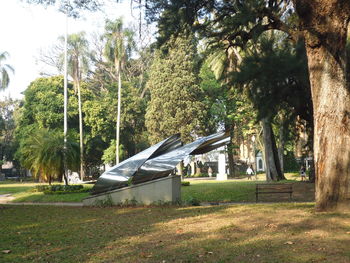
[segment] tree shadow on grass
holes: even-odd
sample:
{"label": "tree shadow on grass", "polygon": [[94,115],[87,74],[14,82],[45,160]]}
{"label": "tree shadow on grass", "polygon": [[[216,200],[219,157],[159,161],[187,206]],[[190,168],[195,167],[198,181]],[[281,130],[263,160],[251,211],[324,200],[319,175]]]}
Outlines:
{"label": "tree shadow on grass", "polygon": [[[30,261],[37,262],[83,262],[88,259],[91,255],[99,253],[102,250],[111,242],[120,243],[120,239],[127,239],[135,236],[142,235],[151,231],[154,224],[163,223],[172,220],[196,216],[212,214],[224,209],[226,207],[207,207],[181,208],[177,207],[143,208],[77,208],[61,207],[17,206],[5,206],[9,209],[0,209],[0,227],[3,237],[0,241],[0,250],[9,249],[13,251],[9,254],[0,254],[0,262],[26,262]],[[117,244],[116,247],[121,246]]]}
{"label": "tree shadow on grass", "polygon": [[[254,204],[246,205],[203,207],[169,207],[117,208],[68,208],[46,207],[12,207],[0,212],[2,233],[5,238],[0,241],[0,248],[13,250],[10,254],[0,254],[0,261],[9,262],[165,262],[216,262],[323,262],[347,262],[349,255],[344,247],[349,246],[349,216],[335,213],[315,213],[312,204]],[[333,253],[332,249],[338,253]]]}

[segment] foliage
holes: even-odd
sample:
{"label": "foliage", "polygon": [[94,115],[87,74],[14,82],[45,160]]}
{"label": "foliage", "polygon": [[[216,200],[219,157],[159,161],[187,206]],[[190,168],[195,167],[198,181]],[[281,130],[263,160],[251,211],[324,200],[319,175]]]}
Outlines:
{"label": "foliage", "polygon": [[186,181],[182,181],[181,184],[183,186],[190,186],[190,182]]}
{"label": "foliage", "polygon": [[257,48],[253,49],[251,53],[246,55],[243,59],[238,71],[231,74],[232,81],[235,82],[242,87],[246,88],[250,99],[258,110],[258,119],[274,116],[282,110],[289,112],[289,118],[295,119],[298,114],[305,120],[312,124],[312,110],[311,93],[309,83],[305,50],[300,42],[298,46],[294,47],[282,40],[282,44],[278,44],[278,39],[262,38]]}
{"label": "foliage", "polygon": [[6,89],[8,86],[10,81],[9,72],[14,73],[14,69],[9,65],[4,63],[4,61],[8,59],[9,55],[9,53],[7,52],[4,52],[0,53],[0,91]]}
{"label": "foliage", "polygon": [[46,6],[51,5],[56,5],[59,11],[72,17],[76,18],[80,16],[80,12],[83,10],[93,11],[97,11],[101,6],[101,2],[96,0],[73,1],[44,0],[23,0],[28,3],[39,4]]}
{"label": "foliage", "polygon": [[[64,149],[62,132],[56,131],[50,131],[46,129],[40,129],[29,135],[27,138],[21,141],[18,151],[21,163],[26,168],[31,170],[34,176],[39,178],[44,181],[50,183],[54,179],[62,179],[64,171],[63,161],[66,157],[67,168],[75,172],[78,168],[79,160],[79,145],[72,140],[67,138],[66,149]],[[65,157],[63,156],[65,151]]]}
{"label": "foliage", "polygon": [[37,185],[34,189],[34,191],[41,192],[49,191],[53,192],[60,191],[68,192],[72,192],[80,190],[84,188],[83,185],[64,185],[57,184],[53,185]]}
{"label": "foliage", "polygon": [[[55,76],[57,77],[41,78],[35,79],[24,92],[25,97],[20,112],[20,114],[17,126],[17,135],[24,135],[24,133],[33,128],[40,128],[57,129],[63,126],[63,76]],[[72,95],[73,91],[70,84],[68,88],[70,100],[68,111],[68,127],[77,127],[77,106],[76,108],[77,102]]]}
{"label": "foliage", "polygon": [[157,51],[150,73],[149,81],[147,83],[148,89],[150,90],[151,98],[147,108],[146,119],[146,126],[149,133],[149,140],[153,143],[179,132],[184,142],[188,142],[193,140],[193,136],[198,135],[202,132],[202,123],[204,116],[204,105],[201,101],[202,95],[198,85],[198,80],[196,70],[196,48],[193,36],[188,36],[184,35],[177,38],[172,38],[163,48],[164,53],[160,50]]}
{"label": "foliage", "polygon": [[197,199],[190,196],[186,201],[187,204],[194,206],[200,206],[200,201]]}
{"label": "foliage", "polygon": [[107,20],[105,26],[105,33],[104,37],[106,40],[106,42],[104,50],[104,54],[108,61],[114,66],[115,74],[115,79],[117,79],[117,75],[123,70],[126,62],[131,56],[133,49],[135,49],[135,43],[133,39],[135,33],[131,30],[123,27],[123,22],[121,18],[119,18],[114,21]]}
{"label": "foliage", "polygon": [[15,123],[15,112],[18,108],[19,104],[19,100],[14,100],[10,98],[6,98],[6,99],[0,102],[0,161],[12,161],[13,157],[16,147],[16,143],[14,139]]}
{"label": "foliage", "polygon": [[[114,138],[111,142],[110,146],[105,150],[103,154],[102,159],[105,164],[111,164],[115,163],[116,153],[116,144]],[[122,144],[120,145],[119,146],[119,155],[123,160],[125,157],[125,152],[123,148],[124,148]]]}

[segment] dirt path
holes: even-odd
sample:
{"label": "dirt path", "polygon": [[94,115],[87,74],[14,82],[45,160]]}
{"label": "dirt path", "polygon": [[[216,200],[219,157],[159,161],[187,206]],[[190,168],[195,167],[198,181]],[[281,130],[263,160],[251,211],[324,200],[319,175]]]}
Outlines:
{"label": "dirt path", "polygon": [[60,206],[83,207],[83,203],[77,202],[56,202],[48,203],[50,202],[42,203],[27,202],[15,203],[10,202],[16,198],[11,195],[12,194],[4,194],[0,195],[0,206],[1,204],[18,205],[33,205]]}
{"label": "dirt path", "polygon": [[0,195],[0,204],[5,204],[9,203],[14,199],[16,199],[10,194],[4,194]]}

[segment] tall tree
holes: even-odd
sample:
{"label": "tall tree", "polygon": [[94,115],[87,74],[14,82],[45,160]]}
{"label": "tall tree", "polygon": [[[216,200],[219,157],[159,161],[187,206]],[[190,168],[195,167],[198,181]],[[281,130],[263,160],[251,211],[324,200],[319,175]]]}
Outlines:
{"label": "tall tree", "polygon": [[5,63],[9,56],[8,52],[3,52],[1,53],[0,54],[0,90],[3,90],[7,88],[9,84],[10,81],[9,72],[14,73],[14,70],[10,65],[6,64]]}
{"label": "tall tree", "polygon": [[315,131],[314,136],[314,155],[316,171],[316,205],[318,210],[325,210],[334,208],[340,203],[346,204],[348,198],[350,182],[350,90],[348,81],[346,77],[346,48],[347,32],[350,19],[350,1],[342,0],[293,0],[300,22],[301,32],[305,39],[313,102]]}
{"label": "tall tree", "polygon": [[[87,73],[88,69],[88,61],[89,53],[88,42],[85,37],[85,32],[80,32],[78,33],[69,35],[67,39],[68,47],[67,54],[68,52],[68,72],[73,79],[73,83],[74,89],[78,96],[79,127],[80,143],[80,176],[82,181],[84,178],[84,150],[83,127],[83,115],[82,110],[81,87],[81,82],[83,75]],[[60,41],[64,42],[64,37],[60,37]],[[64,54],[62,54],[63,59]]]}
{"label": "tall tree", "polygon": [[213,42],[222,46],[239,46],[244,47],[249,40],[257,38],[264,31],[276,29],[287,33],[292,41],[297,42],[299,38],[304,38],[307,52],[310,84],[311,84],[314,116],[314,156],[316,168],[316,208],[321,211],[335,208],[339,203],[345,203],[349,192],[350,168],[349,164],[350,154],[350,133],[349,129],[350,117],[350,94],[346,76],[346,42],[348,26],[350,18],[350,1],[344,0],[292,0],[218,1],[214,0],[198,1],[189,0],[173,1],[148,0],[147,5],[149,18],[160,22],[160,35],[163,39],[177,31],[181,31],[181,24],[188,24],[199,29],[208,37],[213,37]]}
{"label": "tall tree", "polygon": [[281,161],[278,157],[276,141],[272,127],[272,123],[277,116],[283,114],[285,123],[280,124],[280,127],[292,122],[295,125],[296,116],[300,116],[305,120],[312,124],[312,107],[310,90],[307,77],[305,50],[299,46],[293,49],[288,43],[283,43],[283,38],[268,38],[262,37],[259,42],[259,45],[253,49],[244,57],[238,71],[231,74],[232,81],[235,82],[245,90],[258,112],[258,119],[261,121],[264,133],[265,157],[267,172],[267,180],[278,180],[284,178],[280,165]]}
{"label": "tall tree", "polygon": [[183,141],[186,142],[192,141],[194,136],[198,135],[201,131],[201,122],[204,116],[204,104],[200,101],[202,95],[198,83],[196,60],[196,47],[193,36],[183,37],[171,38],[167,44],[163,46],[164,53],[160,50],[158,50],[151,69],[149,80],[146,85],[150,91],[151,99],[147,107],[146,120],[146,126],[149,133],[149,138],[151,143],[157,142],[164,138],[179,132]]}
{"label": "tall tree", "polygon": [[116,134],[116,163],[119,164],[119,156],[120,132],[120,126],[121,104],[121,96],[122,82],[121,77],[124,66],[126,61],[131,55],[132,50],[135,46],[133,39],[133,31],[123,28],[123,22],[121,18],[114,21],[107,20],[105,27],[106,32],[104,37],[106,38],[105,52],[105,56],[114,68],[114,72],[113,76],[118,82],[118,106],[117,111]]}
{"label": "tall tree", "polygon": [[0,102],[0,161],[13,161],[13,156],[15,149],[14,133],[15,127],[15,112],[19,105],[19,100],[14,100],[10,98],[4,98],[6,99]]}
{"label": "tall tree", "polygon": [[[37,130],[44,129],[50,133],[51,131],[60,129],[62,125],[63,115],[63,80],[62,75],[58,77],[44,78],[40,78],[32,82],[31,84],[24,93],[25,97],[22,105],[19,111],[19,116],[15,133],[15,136],[20,146],[16,153],[16,159],[20,161],[23,166],[28,167],[28,163],[25,163],[26,158],[23,154],[26,150],[24,145],[28,140]],[[77,101],[72,99],[72,102],[69,107],[69,123],[71,127],[77,127],[78,117],[77,106]],[[72,137],[78,134],[72,128],[71,130]],[[72,96],[73,89],[68,89],[71,93]],[[78,160],[77,167],[79,167],[79,158]]]}

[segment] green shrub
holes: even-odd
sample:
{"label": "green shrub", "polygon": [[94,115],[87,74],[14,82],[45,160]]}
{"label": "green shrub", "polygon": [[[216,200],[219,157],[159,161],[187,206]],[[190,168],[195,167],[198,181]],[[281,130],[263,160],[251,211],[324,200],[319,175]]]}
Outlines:
{"label": "green shrub", "polygon": [[91,190],[89,189],[84,189],[83,185],[39,185],[34,188],[34,191],[41,192],[42,192],[45,194],[57,194],[74,193],[78,193],[87,192]]}
{"label": "green shrub", "polygon": [[184,186],[190,186],[190,182],[186,181],[185,182],[181,182],[181,185]]}
{"label": "green shrub", "polygon": [[193,177],[208,177],[210,176],[206,173],[197,173],[199,174],[194,174]]}
{"label": "green shrub", "polygon": [[77,193],[81,193],[88,192],[91,190],[89,189],[86,188],[86,189],[83,188],[78,190],[63,191],[57,190],[59,191],[53,191],[47,190],[43,192],[45,195],[56,194],[64,194]]}
{"label": "green shrub", "polygon": [[42,192],[47,191],[51,188],[50,187],[49,185],[38,185],[32,190],[36,192]]}
{"label": "green shrub", "polygon": [[186,200],[187,204],[194,206],[200,206],[200,202],[197,198],[191,197],[189,197],[187,201]]}

